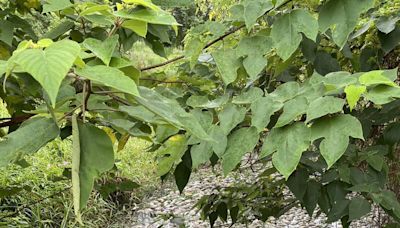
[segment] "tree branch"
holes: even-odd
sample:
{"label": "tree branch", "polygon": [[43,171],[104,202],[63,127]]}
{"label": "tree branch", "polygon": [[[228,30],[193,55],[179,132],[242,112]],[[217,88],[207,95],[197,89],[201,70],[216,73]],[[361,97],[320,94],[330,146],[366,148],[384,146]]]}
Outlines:
{"label": "tree branch", "polygon": [[169,64],[175,62],[184,58],[184,56],[183,55],[172,59],[159,64],[154,65],[147,67],[141,68],[140,71],[146,71],[161,67]]}
{"label": "tree branch", "polygon": [[[235,28],[234,28],[223,35],[212,41],[205,46],[202,50],[205,50],[217,43],[223,40],[227,37],[243,28],[247,27],[244,24]],[[169,64],[173,63],[184,58],[186,56],[182,55],[177,57],[159,64],[154,65],[146,67],[140,69],[142,72],[154,69],[165,66]],[[283,3],[277,7],[269,10],[263,15],[265,15],[272,11],[273,10],[275,10],[284,6],[291,2],[293,0],[287,0],[287,1]]]}
{"label": "tree branch", "polygon": [[[241,26],[235,28],[229,31],[223,35],[212,41],[206,45],[203,49],[203,50],[207,49],[216,43],[223,40],[230,35],[241,29],[245,27],[245,25],[241,25]],[[140,69],[142,71],[146,71],[158,68],[175,62],[184,58],[186,56],[182,55],[177,57],[159,64],[158,64]]]}
{"label": "tree branch", "polygon": [[169,84],[187,84],[187,82],[181,81],[165,81],[156,79],[148,78],[141,78],[140,80],[150,81],[162,83]]}
{"label": "tree branch", "polygon": [[28,114],[27,115],[23,115],[15,117],[12,118],[7,121],[3,122],[0,123],[0,128],[8,127],[13,126],[20,124],[25,121],[29,119],[29,118],[33,116],[34,115]]}

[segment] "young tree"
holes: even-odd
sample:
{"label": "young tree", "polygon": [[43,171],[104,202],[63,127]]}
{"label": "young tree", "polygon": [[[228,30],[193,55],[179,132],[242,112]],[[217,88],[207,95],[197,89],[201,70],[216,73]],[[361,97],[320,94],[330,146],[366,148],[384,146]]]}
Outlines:
{"label": "young tree", "polygon": [[[258,203],[256,208],[249,197],[245,202],[232,195],[206,198],[198,204],[213,225],[218,216],[225,221],[228,209],[234,223],[249,206],[264,220],[276,215],[299,202],[311,216],[317,205],[328,217],[328,222],[341,220],[344,226],[368,213],[371,203],[378,204],[396,220],[400,220],[400,206],[394,193],[386,188],[390,170],[387,162],[396,158],[399,126],[398,122],[400,89],[396,82],[398,77],[397,62],[388,61],[388,57],[398,52],[399,37],[398,16],[400,1],[348,0],[310,1],[282,0],[244,0],[231,7],[225,21],[207,21],[191,29],[186,36],[184,54],[160,64],[137,69],[126,56],[134,42],[143,41],[158,55],[166,57],[164,47],[170,44],[169,30],[177,32],[179,25],[167,8],[185,5],[187,1],[165,1],[161,7],[148,0],[90,1],[49,0],[42,4],[38,1],[7,1],[0,4],[0,72],[3,88],[0,93],[12,118],[0,123],[0,127],[10,127],[8,135],[0,143],[0,167],[19,161],[25,155],[34,153],[47,143],[60,136],[64,138],[73,135],[72,178],[75,214],[80,221],[80,212],[86,205],[96,177],[112,168],[114,164],[114,152],[110,134],[118,139],[118,147],[122,149],[128,137],[140,137],[152,142],[158,161],[158,175],[163,178],[172,173],[181,192],[189,180],[191,172],[211,160],[214,165],[219,161],[225,174],[236,171],[245,154],[250,152],[256,154],[260,163],[265,164],[266,170],[263,175],[280,174],[285,182],[261,179],[252,190],[258,198],[268,194],[277,197],[283,197],[270,189],[279,189],[282,183],[287,185],[298,200],[286,205],[281,200],[272,207]],[[57,24],[43,35],[37,35],[25,18],[35,10],[49,17],[58,17]],[[160,77],[153,70],[172,64],[178,65],[176,75],[170,78]],[[357,197],[348,197],[354,192]],[[273,168],[267,169],[272,162]]]}

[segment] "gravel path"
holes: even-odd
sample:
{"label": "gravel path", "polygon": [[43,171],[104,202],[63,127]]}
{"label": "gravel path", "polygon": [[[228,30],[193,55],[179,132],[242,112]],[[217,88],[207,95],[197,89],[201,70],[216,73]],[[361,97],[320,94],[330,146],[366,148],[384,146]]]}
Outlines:
{"label": "gravel path", "polygon": [[[235,182],[244,180],[251,181],[254,176],[249,178],[249,175],[240,175],[235,177],[229,176],[225,178],[221,176],[217,176],[208,169],[203,169],[193,174],[190,181],[182,196],[172,183],[165,184],[163,188],[153,193],[153,196],[144,200],[132,214],[131,218],[127,223],[127,227],[135,228],[136,227],[143,227],[154,228],[158,227],[173,228],[171,227],[205,228],[210,227],[208,222],[200,220],[200,216],[196,209],[192,208],[195,203],[204,195],[212,193],[212,189],[217,185],[222,186],[227,186]],[[324,227],[329,228],[341,228],[341,223],[327,224],[324,222],[326,218],[322,216],[315,218],[310,218],[307,214],[305,210],[296,207],[291,209],[284,215],[278,219],[272,218],[265,223],[256,219],[250,224],[236,224],[232,226],[229,224],[223,224],[218,220],[214,227],[231,227],[235,228],[244,227],[259,228],[257,227],[280,228],[301,228],[305,227],[310,228]],[[353,224],[350,227],[362,228],[366,227],[371,228],[379,227],[376,222],[377,217],[372,214]],[[376,215],[378,210],[374,210]]]}

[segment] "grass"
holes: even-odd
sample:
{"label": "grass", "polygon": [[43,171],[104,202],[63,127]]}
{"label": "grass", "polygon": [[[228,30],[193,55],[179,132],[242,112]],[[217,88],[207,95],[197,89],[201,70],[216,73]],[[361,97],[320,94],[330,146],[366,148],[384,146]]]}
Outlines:
{"label": "grass", "polygon": [[[63,141],[59,139],[49,143],[36,154],[24,157],[29,166],[24,168],[19,165],[11,164],[4,168],[0,168],[0,227],[6,226],[15,227],[76,227],[72,206],[72,197],[69,188],[71,184],[69,179],[62,178],[64,169],[71,167],[71,140],[67,139]],[[146,152],[147,142],[139,139],[131,139],[127,144],[124,150],[116,153],[117,176],[131,180],[140,184],[141,188],[131,193],[125,193],[128,198],[126,202],[117,202],[110,199],[102,199],[98,193],[93,193],[87,208],[83,213],[86,227],[110,227],[114,224],[118,224],[129,210],[133,203],[155,188],[159,182],[156,173],[156,165],[154,161],[154,154]],[[4,107],[0,107],[0,118],[8,115]],[[4,191],[9,195],[13,190],[17,191],[15,195],[3,196]],[[12,217],[2,218],[8,215]]]}

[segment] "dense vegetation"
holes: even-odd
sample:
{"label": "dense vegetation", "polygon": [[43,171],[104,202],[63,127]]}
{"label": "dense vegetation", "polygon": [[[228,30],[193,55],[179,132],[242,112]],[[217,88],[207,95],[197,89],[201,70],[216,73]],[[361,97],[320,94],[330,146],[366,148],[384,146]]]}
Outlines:
{"label": "dense vegetation", "polygon": [[[300,203],[310,214],[325,213],[329,223],[340,220],[344,226],[366,215],[374,203],[386,211],[394,223],[400,222],[400,205],[395,194],[399,192],[398,171],[398,143],[400,139],[398,69],[400,1],[370,0],[259,0],[196,2],[182,0],[160,1],[141,0],[103,1],[36,0],[24,1],[17,0],[0,2],[0,74],[2,85],[0,96],[7,108],[7,117],[1,119],[0,168],[9,169],[16,165],[30,166],[24,157],[52,144],[72,142],[70,153],[63,152],[72,159],[62,175],[72,184],[74,219],[83,226],[82,214],[94,189],[106,198],[117,190],[132,190],[138,186],[132,180],[115,177],[117,152],[124,149],[131,138],[147,140],[157,162],[157,175],[163,180],[173,175],[179,191],[183,191],[193,171],[205,164],[220,165],[225,175],[236,171],[247,153],[266,169],[254,184],[223,189],[220,193],[204,197],[198,204],[205,218],[210,219],[211,227],[218,218],[226,222],[229,214],[233,223],[247,220],[249,213],[264,221],[271,216],[277,217]],[[132,45],[148,45],[155,54],[169,60],[154,65],[133,56],[142,56]],[[0,190],[0,203],[26,189],[5,184]],[[281,192],[286,185],[294,195],[293,199],[286,199]],[[182,49],[182,56],[173,48]]]}

